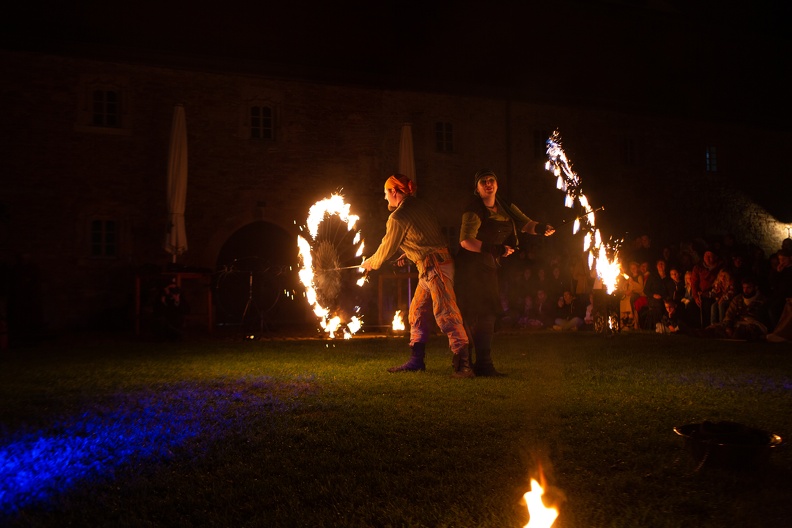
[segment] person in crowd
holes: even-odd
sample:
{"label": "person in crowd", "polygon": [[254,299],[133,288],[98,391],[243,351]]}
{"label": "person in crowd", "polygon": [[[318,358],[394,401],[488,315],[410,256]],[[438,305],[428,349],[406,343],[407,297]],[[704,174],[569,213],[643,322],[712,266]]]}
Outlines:
{"label": "person in crowd", "polygon": [[547,295],[546,291],[542,289],[538,289],[533,305],[532,318],[540,322],[542,328],[550,328],[553,326],[556,313],[556,304]]}
{"label": "person in crowd", "polygon": [[521,328],[531,330],[536,330],[544,328],[545,325],[540,315],[535,307],[533,297],[530,295],[525,295],[524,302],[523,312],[518,320],[518,324]]}
{"label": "person in crowd", "polygon": [[686,323],[690,325],[691,328],[701,328],[701,312],[693,297],[692,276],[692,271],[689,270],[684,273],[684,284],[685,286],[684,295],[682,299],[682,305],[679,305],[678,308],[684,308],[681,315]]}
{"label": "person in crowd", "polygon": [[460,231],[460,249],[458,255],[459,280],[457,284],[457,292],[466,326],[469,331],[475,352],[475,375],[488,376],[502,375],[494,367],[491,352],[495,318],[499,309],[498,296],[498,270],[501,260],[512,254],[519,240],[520,233],[548,236],[553,234],[554,230],[550,225],[530,219],[516,205],[498,199],[498,177],[491,169],[481,169],[474,176],[474,192],[476,196],[466,207],[463,213]]}
{"label": "person in crowd", "polygon": [[668,273],[673,285],[673,291],[670,297],[676,302],[678,307],[681,304],[686,293],[686,286],[683,277],[680,273],[679,269],[672,267]]}
{"label": "person in crowd", "polygon": [[530,296],[531,298],[535,298],[537,289],[537,283],[533,268],[532,266],[526,266],[523,271],[521,280],[518,287],[520,296],[524,299],[526,296]]}
{"label": "person in crowd", "polygon": [[664,300],[673,297],[674,289],[674,284],[670,277],[666,274],[666,264],[665,260],[660,259],[655,262],[655,272],[649,273],[645,283],[644,291],[647,301],[648,309],[644,317],[644,322],[641,327],[648,330],[654,329],[665,313]]}
{"label": "person in crowd", "polygon": [[519,298],[519,304],[517,297],[509,294],[510,288],[505,288],[500,292],[501,311],[496,319],[495,329],[511,329],[517,324],[522,312],[525,300],[524,298]]}
{"label": "person in crowd", "polygon": [[[367,271],[376,270],[399,250],[404,253],[405,257],[415,263],[419,274],[419,280],[409,308],[410,338],[411,357],[405,364],[387,369],[391,372],[412,372],[425,370],[425,346],[432,332],[432,312],[438,326],[447,336],[453,356],[452,365],[452,378],[470,378],[475,376],[470,364],[468,341],[454,291],[454,262],[449,252],[439,223],[432,207],[415,196],[416,184],[409,178],[399,173],[388,178],[384,186],[385,198],[391,211],[386,224],[386,232],[376,252],[360,265]],[[493,294],[498,304],[498,289]]]}
{"label": "person in crowd", "polygon": [[764,250],[756,244],[750,244],[748,247],[748,257],[751,276],[755,278],[761,291],[769,291],[770,287],[769,281],[769,277],[771,270],[769,260]]}
{"label": "person in crowd", "polygon": [[718,273],[722,267],[722,263],[713,251],[707,249],[703,254],[702,261],[695,265],[692,270],[691,277],[691,287],[693,299],[700,310],[700,322],[699,326],[703,328],[709,324],[708,316],[711,312],[712,300],[712,289]]}
{"label": "person in crowd", "polygon": [[751,274],[751,270],[749,264],[746,259],[743,252],[739,252],[732,253],[730,265],[726,267],[731,273],[735,285],[740,285],[745,277]]}
{"label": "person in crowd", "polygon": [[666,262],[666,266],[669,271],[670,276],[670,270],[673,269],[681,270],[681,267],[678,256],[678,248],[673,245],[664,246],[661,252],[661,258]]}
{"label": "person in crowd", "polygon": [[559,297],[563,295],[564,290],[569,289],[569,285],[562,275],[562,271],[560,265],[554,265],[551,269],[550,277],[548,277],[548,295],[554,298]]}
{"label": "person in crowd", "polygon": [[731,301],[735,295],[735,284],[731,273],[726,269],[721,269],[713,285],[712,292],[712,303],[710,315],[710,324],[715,324],[722,321],[729,306]]}
{"label": "person in crowd", "polygon": [[580,308],[576,297],[567,288],[558,300],[557,304],[556,317],[554,321],[553,329],[559,331],[578,331],[584,324],[583,314]]}
{"label": "person in crowd", "polygon": [[776,272],[773,276],[773,280],[770,286],[768,305],[768,310],[771,323],[773,327],[777,326],[780,321],[788,299],[792,297],[792,249],[787,249],[783,248],[777,252],[777,262]]}
{"label": "person in crowd", "polygon": [[767,305],[767,298],[758,290],[756,278],[748,276],[744,279],[742,285],[742,292],[733,298],[722,321],[718,323],[705,328],[705,335],[709,337],[739,339],[753,341],[765,339],[768,331]]}
{"label": "person in crowd", "polygon": [[639,316],[638,310],[646,304],[643,275],[640,271],[640,265],[636,260],[629,263],[629,272],[626,279],[622,281],[623,300],[621,309],[622,313],[628,313],[627,320],[622,322],[635,329],[640,329]]}
{"label": "person in crowd", "polygon": [[680,243],[677,257],[678,265],[681,270],[688,271],[692,269],[700,260],[699,254],[691,241],[685,241]]}
{"label": "person in crowd", "polygon": [[651,244],[651,237],[647,234],[643,232],[636,240],[636,247],[634,253],[633,251],[632,259],[636,261],[640,264],[645,262],[647,263],[655,261],[657,258]]}
{"label": "person in crowd", "polygon": [[535,287],[537,292],[539,290],[543,290],[547,296],[552,289],[548,274],[545,267],[544,266],[536,268],[536,272]]}
{"label": "person in crowd", "polygon": [[664,301],[664,314],[656,324],[655,329],[656,332],[662,334],[673,334],[682,333],[685,326],[684,320],[679,311],[677,302],[672,298],[666,298]]}

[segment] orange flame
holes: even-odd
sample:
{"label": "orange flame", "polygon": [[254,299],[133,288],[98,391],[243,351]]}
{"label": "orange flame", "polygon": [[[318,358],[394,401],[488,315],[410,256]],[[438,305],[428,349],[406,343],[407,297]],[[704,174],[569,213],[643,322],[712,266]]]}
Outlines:
{"label": "orange flame", "polygon": [[531,489],[523,495],[526,503],[529,515],[529,521],[524,528],[550,528],[554,523],[559,514],[557,508],[549,508],[545,506],[543,501],[544,489],[535,479],[531,479]]}
{"label": "orange flame", "polygon": [[[314,313],[319,319],[320,326],[327,333],[329,338],[333,339],[338,331],[342,332],[344,338],[348,339],[362,327],[362,321],[357,316],[353,316],[345,323],[339,315],[331,314],[330,308],[320,305],[314,279],[312,244],[317,236],[320,224],[328,216],[336,216],[346,224],[348,231],[352,231],[359,217],[350,213],[351,206],[344,202],[344,198],[336,193],[327,198],[316,202],[310,209],[306,224],[309,234],[297,236],[298,254],[301,265],[297,275],[305,288],[305,296]],[[353,244],[357,246],[356,256],[361,257],[363,250],[363,242],[358,230],[354,237]],[[365,275],[356,282],[357,286],[362,286],[365,281]]]}
{"label": "orange flame", "polygon": [[[580,178],[575,172],[560,143],[560,137],[557,131],[547,141],[548,146],[547,151],[549,159],[545,165],[546,170],[553,172],[557,179],[557,188],[565,192],[565,206],[569,208],[574,207],[576,199],[578,204],[585,212],[575,219],[573,226],[573,234],[577,234],[583,228],[586,232],[584,237],[583,248],[584,252],[588,252],[588,261],[589,269],[595,270],[609,294],[615,292],[621,265],[618,259],[618,251],[616,246],[604,244],[600,232],[596,227],[595,211],[600,210],[592,208],[586,196],[582,191]],[[612,256],[607,254],[609,249]]]}
{"label": "orange flame", "polygon": [[405,326],[402,314],[401,315],[401,310],[397,310],[394,315],[392,323],[392,331],[404,331],[406,327]]}

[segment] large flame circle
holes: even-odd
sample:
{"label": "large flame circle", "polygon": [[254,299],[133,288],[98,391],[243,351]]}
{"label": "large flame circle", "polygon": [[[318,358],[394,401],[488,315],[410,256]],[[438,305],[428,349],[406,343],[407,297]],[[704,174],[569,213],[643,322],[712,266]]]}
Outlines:
{"label": "large flame circle", "polygon": [[364,282],[363,270],[355,265],[362,262],[363,243],[361,235],[355,226],[359,217],[350,213],[351,208],[338,193],[315,203],[310,209],[303,233],[297,237],[299,256],[299,278],[305,289],[305,297],[319,320],[320,326],[330,339],[340,332],[347,339],[359,330],[362,324],[359,314],[360,308],[354,304],[354,295],[346,294],[351,285],[361,286]]}

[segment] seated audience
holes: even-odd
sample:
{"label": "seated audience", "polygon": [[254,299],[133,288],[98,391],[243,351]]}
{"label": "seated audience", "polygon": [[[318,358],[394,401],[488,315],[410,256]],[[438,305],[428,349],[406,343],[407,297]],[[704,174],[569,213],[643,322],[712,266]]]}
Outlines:
{"label": "seated audience", "polygon": [[711,337],[739,339],[752,341],[764,339],[767,335],[768,325],[766,306],[767,298],[758,290],[756,278],[746,277],[742,284],[742,292],[734,297],[731,302],[722,322],[708,326],[705,330],[705,335]]}
{"label": "seated audience", "polygon": [[769,291],[768,310],[772,326],[777,325],[779,321],[787,303],[787,299],[792,298],[792,249],[782,249],[777,254],[777,266],[771,282]]}
{"label": "seated audience", "polygon": [[710,324],[715,324],[722,321],[731,301],[735,295],[735,285],[731,273],[725,269],[721,269],[714,283],[711,291],[712,303],[710,315]]}
{"label": "seated audience", "polygon": [[655,330],[657,333],[666,334],[672,334],[681,333],[685,327],[685,323],[678,309],[677,302],[671,298],[664,299],[664,309],[665,313],[661,317],[660,321],[656,323]]}
{"label": "seated audience", "polygon": [[706,250],[703,255],[703,260],[694,266],[691,272],[691,287],[694,301],[700,310],[700,327],[703,328],[709,324],[709,315],[711,314],[712,298],[712,289],[717,275],[722,267],[722,263],[718,258],[713,251]]}
{"label": "seated audience", "polygon": [[584,322],[577,300],[568,289],[558,300],[556,315],[553,327],[554,330],[567,331],[577,331],[583,326]]}

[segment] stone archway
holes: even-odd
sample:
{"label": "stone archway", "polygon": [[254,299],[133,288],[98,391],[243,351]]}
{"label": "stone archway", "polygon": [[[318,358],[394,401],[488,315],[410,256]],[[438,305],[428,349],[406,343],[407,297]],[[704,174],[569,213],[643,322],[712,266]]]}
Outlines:
{"label": "stone archway", "polygon": [[303,301],[297,275],[297,247],[295,238],[277,225],[263,221],[256,221],[240,228],[229,236],[219,251],[216,263],[215,294],[216,318],[219,326],[238,327],[248,334],[296,329],[307,323],[306,305]]}

